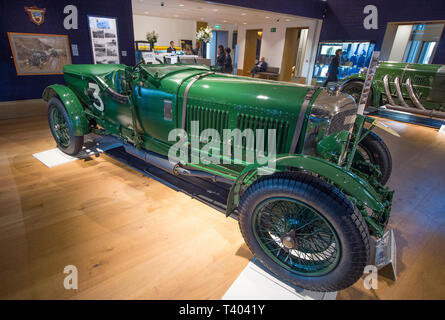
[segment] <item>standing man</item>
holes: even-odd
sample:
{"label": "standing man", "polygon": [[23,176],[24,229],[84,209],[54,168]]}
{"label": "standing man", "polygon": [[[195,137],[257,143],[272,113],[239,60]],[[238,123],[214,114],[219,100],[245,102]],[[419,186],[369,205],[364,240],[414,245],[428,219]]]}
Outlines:
{"label": "standing man", "polygon": [[167,50],[168,53],[176,53],[176,50],[174,46],[174,41],[170,41],[170,46]]}
{"label": "standing man", "polygon": [[342,49],[337,49],[334,57],[331,61],[327,74],[327,78],[322,87],[326,87],[329,82],[337,82],[338,80],[337,75],[338,77],[338,69],[340,64],[340,60],[342,53]]}
{"label": "standing man", "polygon": [[255,77],[255,74],[258,72],[263,72],[267,70],[267,66],[268,66],[267,62],[265,62],[265,58],[263,56],[258,63],[254,65],[254,66],[251,71],[252,77]]}

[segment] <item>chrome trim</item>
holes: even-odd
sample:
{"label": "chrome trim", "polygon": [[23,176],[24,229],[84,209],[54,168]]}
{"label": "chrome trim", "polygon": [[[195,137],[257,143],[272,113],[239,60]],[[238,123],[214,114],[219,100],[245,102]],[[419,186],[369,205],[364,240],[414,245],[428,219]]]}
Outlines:
{"label": "chrome trim", "polygon": [[393,99],[390,91],[389,78],[387,74],[383,77],[383,80],[385,92],[386,95],[390,105],[395,105],[395,103]]}
{"label": "chrome trim", "polygon": [[425,108],[416,95],[413,88],[411,79],[409,77],[406,81],[406,87],[411,100],[418,109],[425,110]]}
{"label": "chrome trim", "polygon": [[398,77],[397,76],[394,80],[395,85],[396,89],[397,96],[403,107],[408,108],[410,108],[410,106],[408,105],[403,97],[401,88],[400,83],[400,78]]}
{"label": "chrome trim", "polygon": [[300,110],[298,121],[297,121],[293,137],[289,152],[289,154],[293,154],[297,146],[300,136],[306,113],[308,106],[311,101],[316,90],[312,89],[306,94],[305,98]]}
{"label": "chrome trim", "polygon": [[200,79],[204,77],[216,73],[214,72],[206,72],[208,73],[203,73],[198,75],[191,80],[188,84],[184,92],[183,100],[182,117],[182,127],[183,131],[181,136],[181,140],[185,140],[184,132],[185,134],[186,117],[186,113],[188,97],[189,91],[193,84]]}
{"label": "chrome trim", "polygon": [[412,63],[407,63],[404,68],[402,72],[401,79],[403,83],[403,80],[405,76],[405,74],[407,70],[410,66]]}

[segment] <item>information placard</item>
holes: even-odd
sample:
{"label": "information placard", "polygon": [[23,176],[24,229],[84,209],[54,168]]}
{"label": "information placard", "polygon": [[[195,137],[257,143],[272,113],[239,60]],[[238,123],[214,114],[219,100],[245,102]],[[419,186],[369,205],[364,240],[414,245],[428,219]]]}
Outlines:
{"label": "information placard", "polygon": [[93,16],[88,16],[88,20],[91,40],[94,63],[97,64],[120,64],[117,23],[117,18],[112,18]]}

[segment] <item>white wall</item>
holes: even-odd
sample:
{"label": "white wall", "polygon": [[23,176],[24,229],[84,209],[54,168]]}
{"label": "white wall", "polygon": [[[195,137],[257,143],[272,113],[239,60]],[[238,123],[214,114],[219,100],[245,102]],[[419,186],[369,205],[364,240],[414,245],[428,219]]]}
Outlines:
{"label": "white wall", "polygon": [[402,62],[407,45],[410,37],[413,25],[399,25],[396,33],[391,51],[389,58],[389,61],[393,61]]}
{"label": "white wall", "polygon": [[134,33],[134,37],[135,41],[140,40],[146,40],[146,33],[155,30],[159,35],[158,41],[155,45],[162,46],[169,46],[169,42],[173,40],[176,46],[180,46],[180,40],[193,40],[193,46],[195,46],[196,30],[196,21],[192,20],[186,20],[174,18],[175,19],[155,17],[142,15],[133,15]]}
{"label": "white wall", "polygon": [[[297,21],[284,22],[284,21],[250,25],[243,25],[238,27],[238,44],[239,46],[238,69],[243,69],[245,40],[246,30],[253,29],[262,29],[263,33],[262,38],[261,51],[260,56],[265,58],[266,61],[270,67],[277,67],[281,69],[282,59],[285,41],[286,28],[305,27],[309,27],[307,41],[304,57],[304,62],[302,68],[302,75],[307,78],[307,83],[310,83],[314,66],[321,27],[321,20],[298,18]],[[271,32],[271,28],[276,28],[276,32]]]}

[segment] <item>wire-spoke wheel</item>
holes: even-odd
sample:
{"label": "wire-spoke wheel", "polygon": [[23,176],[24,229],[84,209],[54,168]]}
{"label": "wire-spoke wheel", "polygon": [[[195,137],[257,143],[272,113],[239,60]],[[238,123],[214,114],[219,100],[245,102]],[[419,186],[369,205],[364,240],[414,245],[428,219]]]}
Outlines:
{"label": "wire-spoke wheel", "polygon": [[[377,134],[373,132],[369,132],[359,144],[358,144],[355,156],[354,155],[353,167],[360,169],[360,161],[368,162],[378,167],[381,173],[381,174],[377,179],[381,185],[385,185],[388,181],[391,175],[392,169],[392,158],[389,150],[387,146],[381,138]],[[364,133],[368,132],[364,128]]]}
{"label": "wire-spoke wheel", "polygon": [[278,173],[258,180],[248,188],[242,197],[239,208],[239,225],[246,243],[258,259],[271,271],[284,280],[308,290],[321,291],[334,291],[346,288],[356,282],[361,276],[370,256],[370,244],[368,228],[362,216],[351,203],[339,190],[316,177],[299,173]]}
{"label": "wire-spoke wheel", "polygon": [[49,100],[48,105],[48,120],[51,132],[56,142],[59,149],[68,154],[73,155],[78,153],[82,149],[83,145],[84,137],[82,136],[75,136],[74,133],[72,124],[67,112],[62,102],[58,98],[54,97]]}
{"label": "wire-spoke wheel", "polygon": [[338,238],[334,230],[326,219],[315,210],[301,202],[290,198],[279,198],[270,198],[264,201],[255,209],[254,214],[253,230],[256,238],[265,252],[274,260],[285,268],[296,273],[309,276],[315,276],[325,274],[334,268],[338,261],[340,254],[340,247]]}
{"label": "wire-spoke wheel", "polygon": [[[351,95],[358,104],[360,100],[360,99],[363,89],[364,82],[356,80],[357,81],[351,81],[345,84],[340,92],[345,93]],[[367,107],[373,104],[373,97],[372,88],[365,106],[366,107]]]}

